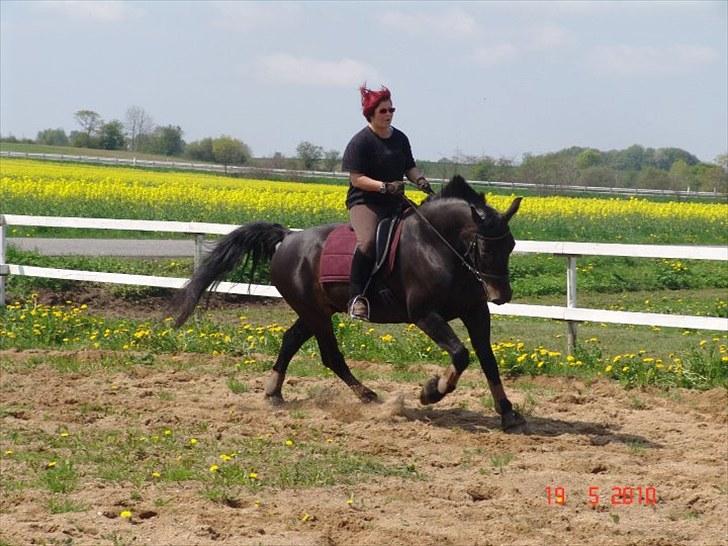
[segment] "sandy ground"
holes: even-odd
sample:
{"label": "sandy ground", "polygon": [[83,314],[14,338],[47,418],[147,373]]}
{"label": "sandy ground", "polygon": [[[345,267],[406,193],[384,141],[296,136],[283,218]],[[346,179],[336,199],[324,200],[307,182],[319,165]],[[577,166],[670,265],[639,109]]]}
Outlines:
{"label": "sandy ground", "polygon": [[[0,499],[0,544],[282,545],[538,545],[549,544],[663,546],[728,544],[727,400],[725,388],[708,391],[625,391],[620,385],[602,380],[589,384],[573,379],[539,378],[506,382],[510,397],[528,410],[529,432],[509,435],[498,430],[499,418],[479,401],[489,393],[471,369],[468,382],[436,406],[424,408],[418,403],[419,385],[379,381],[369,383],[385,401],[381,404],[361,405],[337,379],[291,378],[285,390],[289,403],[273,410],[262,400],[263,375],[248,380],[250,391],[234,395],[219,374],[138,366],[124,373],[100,374],[61,373],[43,364],[30,370],[3,373],[0,384],[1,403],[4,408],[23,407],[31,410],[2,412],[2,451],[13,445],[9,431],[54,431],[66,426],[70,432],[157,428],[167,422],[181,429],[207,423],[209,433],[228,440],[272,433],[282,438],[324,437],[349,451],[371,455],[390,465],[415,465],[420,478],[374,476],[355,484],[306,489],[264,489],[244,493],[232,507],[205,499],[198,482],[123,484],[82,477],[69,497],[87,507],[86,511],[49,514],[47,489],[23,488]],[[612,504],[613,487],[655,488],[657,503]],[[113,404],[112,415],[95,415],[81,409]],[[600,503],[592,507],[587,501],[590,487],[599,487]],[[0,466],[4,480],[16,463],[4,457]],[[563,506],[555,500],[555,487],[563,487],[567,497]],[[116,517],[125,508],[135,514],[130,521]],[[353,370],[377,365],[353,361]],[[4,352],[3,358],[24,358],[23,354]],[[161,388],[170,395],[162,397],[148,395]],[[499,456],[511,459],[500,465],[494,462]],[[152,502],[155,498],[168,499],[162,506]],[[550,504],[546,487],[553,488]]]}

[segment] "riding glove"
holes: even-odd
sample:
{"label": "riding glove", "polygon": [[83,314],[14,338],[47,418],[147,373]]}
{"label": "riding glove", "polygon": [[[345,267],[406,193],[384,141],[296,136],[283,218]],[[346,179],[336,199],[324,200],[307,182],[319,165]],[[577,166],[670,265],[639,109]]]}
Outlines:
{"label": "riding glove", "polygon": [[434,193],[429,183],[425,178],[426,177],[419,177],[415,183],[420,190],[427,194],[431,194]]}
{"label": "riding glove", "polygon": [[386,193],[391,194],[397,195],[401,195],[404,193],[405,181],[394,181],[392,182],[385,182]]}

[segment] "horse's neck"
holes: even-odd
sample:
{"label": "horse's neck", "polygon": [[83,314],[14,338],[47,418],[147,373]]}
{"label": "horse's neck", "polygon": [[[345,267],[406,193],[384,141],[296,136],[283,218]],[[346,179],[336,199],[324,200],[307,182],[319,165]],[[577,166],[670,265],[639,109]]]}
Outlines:
{"label": "horse's neck", "polygon": [[460,233],[468,228],[473,222],[467,205],[462,202],[451,200],[440,202],[434,202],[422,208],[421,212],[425,222],[428,223],[452,243],[456,241]]}

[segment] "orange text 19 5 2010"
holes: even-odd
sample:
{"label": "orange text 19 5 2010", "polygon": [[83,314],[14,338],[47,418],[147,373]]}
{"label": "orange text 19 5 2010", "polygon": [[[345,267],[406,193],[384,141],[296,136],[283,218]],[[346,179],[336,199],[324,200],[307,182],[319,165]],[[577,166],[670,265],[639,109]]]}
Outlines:
{"label": "orange text 19 5 2010", "polygon": [[[610,488],[600,488],[599,486],[591,485],[587,488],[586,495],[586,502],[593,507],[602,504],[609,504],[613,506],[631,506],[635,505],[648,506],[657,504],[657,492],[655,487],[651,486],[613,486]],[[567,491],[563,486],[558,485],[545,487],[547,504],[552,505],[566,505],[567,501]]]}

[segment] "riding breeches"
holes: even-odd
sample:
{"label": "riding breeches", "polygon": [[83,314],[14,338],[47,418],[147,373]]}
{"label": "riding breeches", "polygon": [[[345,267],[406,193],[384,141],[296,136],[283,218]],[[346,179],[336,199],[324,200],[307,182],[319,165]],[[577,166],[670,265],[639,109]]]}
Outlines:
{"label": "riding breeches", "polygon": [[355,232],[357,241],[357,248],[369,258],[374,259],[376,250],[375,245],[375,240],[377,227],[379,220],[397,213],[390,207],[376,207],[365,204],[355,205],[349,209],[349,214],[350,222]]}

